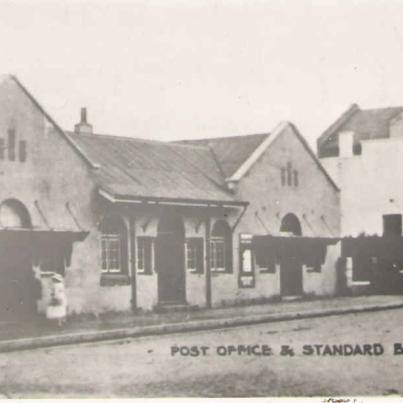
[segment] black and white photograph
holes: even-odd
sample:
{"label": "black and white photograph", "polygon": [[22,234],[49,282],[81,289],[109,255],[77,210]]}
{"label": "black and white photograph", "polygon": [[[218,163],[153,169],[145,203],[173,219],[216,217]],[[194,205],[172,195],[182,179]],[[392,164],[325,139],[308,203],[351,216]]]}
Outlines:
{"label": "black and white photograph", "polygon": [[0,1],[0,399],[131,398],[316,398],[321,402],[360,402],[367,398],[401,400],[403,388],[403,0],[131,0]]}

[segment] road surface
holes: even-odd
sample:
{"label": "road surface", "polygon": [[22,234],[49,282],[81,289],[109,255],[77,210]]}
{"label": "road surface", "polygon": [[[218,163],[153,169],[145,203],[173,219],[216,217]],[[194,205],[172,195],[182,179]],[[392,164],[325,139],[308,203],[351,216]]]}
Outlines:
{"label": "road surface", "polygon": [[0,394],[9,397],[163,397],[186,396],[198,397],[271,396],[289,396],[382,395],[403,393],[403,353],[399,343],[403,344],[403,309],[280,322],[232,329],[123,340],[0,354]]}

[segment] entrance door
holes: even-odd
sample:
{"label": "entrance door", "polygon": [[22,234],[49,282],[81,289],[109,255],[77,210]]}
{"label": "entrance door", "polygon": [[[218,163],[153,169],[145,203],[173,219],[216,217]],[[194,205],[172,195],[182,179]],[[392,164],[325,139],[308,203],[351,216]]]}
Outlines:
{"label": "entrance door", "polygon": [[280,287],[282,296],[301,296],[303,292],[302,273],[302,266],[295,257],[287,256],[282,259],[280,269]]}
{"label": "entrance door", "polygon": [[35,315],[36,309],[36,300],[40,291],[39,289],[40,285],[35,279],[32,267],[32,259],[30,245],[20,239],[16,236],[10,234],[8,239],[2,240],[0,255],[0,320],[9,320],[16,321],[31,318]]}
{"label": "entrance door", "polygon": [[186,300],[184,257],[184,229],[182,221],[179,217],[165,214],[161,219],[158,228],[158,233],[155,246],[156,263],[156,267],[158,274],[158,290],[159,304],[183,304]]}

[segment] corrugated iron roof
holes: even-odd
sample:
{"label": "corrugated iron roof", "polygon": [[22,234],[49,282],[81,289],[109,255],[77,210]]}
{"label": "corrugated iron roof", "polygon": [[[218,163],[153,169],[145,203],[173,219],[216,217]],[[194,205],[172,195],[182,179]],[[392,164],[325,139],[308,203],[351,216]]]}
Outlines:
{"label": "corrugated iron roof", "polygon": [[256,134],[236,136],[215,138],[210,138],[194,140],[184,140],[175,143],[202,146],[210,148],[214,154],[217,161],[225,177],[228,178],[232,176],[237,170],[247,159],[251,154],[269,135],[269,133],[264,133],[260,134]]}
{"label": "corrugated iron roof", "polygon": [[100,165],[95,175],[99,185],[115,195],[176,199],[207,200],[227,202],[236,201],[233,195],[226,189],[225,180],[211,151],[206,147],[137,139],[126,137],[91,134],[82,134],[68,133],[69,137],[88,155],[90,159]]}
{"label": "corrugated iron roof", "polygon": [[356,144],[363,140],[389,137],[389,129],[391,120],[403,112],[403,107],[393,107],[373,109],[361,109],[356,105],[354,105],[323,133],[318,142],[319,157],[338,155],[338,134],[342,131],[350,131],[354,132],[354,140]]}

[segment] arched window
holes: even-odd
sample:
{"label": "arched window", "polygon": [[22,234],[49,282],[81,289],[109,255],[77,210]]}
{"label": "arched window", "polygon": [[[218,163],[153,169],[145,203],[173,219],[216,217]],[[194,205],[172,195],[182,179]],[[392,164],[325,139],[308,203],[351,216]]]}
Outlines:
{"label": "arched window", "polygon": [[26,207],[19,201],[15,199],[8,199],[1,203],[0,208],[0,223],[2,227],[11,228],[32,228],[31,219],[28,211]]}
{"label": "arched window", "polygon": [[232,233],[230,228],[228,224],[224,221],[217,221],[214,225],[211,235],[210,242],[210,267],[212,271],[232,272]]}
{"label": "arched window", "polygon": [[99,227],[101,234],[102,269],[102,273],[107,274],[128,274],[128,236],[126,226],[122,218],[118,216],[110,216],[103,220]]}
{"label": "arched window", "polygon": [[295,215],[291,213],[285,215],[281,223],[280,232],[282,232],[290,234],[297,236],[301,236],[302,234],[301,226],[299,220],[296,215]]}

